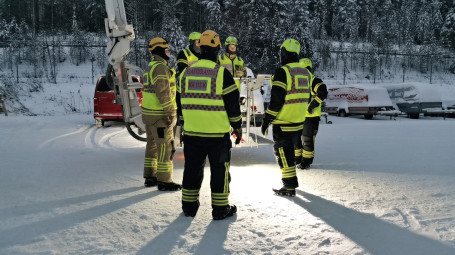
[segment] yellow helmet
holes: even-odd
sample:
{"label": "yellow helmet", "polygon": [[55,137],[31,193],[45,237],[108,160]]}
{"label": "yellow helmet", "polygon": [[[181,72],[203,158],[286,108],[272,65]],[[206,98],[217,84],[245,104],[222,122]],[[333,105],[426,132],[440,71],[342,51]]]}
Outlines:
{"label": "yellow helmet", "polygon": [[189,36],[189,41],[195,40],[199,40],[201,36],[201,33],[197,32],[192,32]]}
{"label": "yellow helmet", "polygon": [[297,40],[293,39],[288,39],[284,41],[280,48],[284,48],[289,52],[293,52],[297,54],[298,55],[300,51],[300,44]]}
{"label": "yellow helmet", "polygon": [[218,47],[221,47],[221,42],[219,36],[215,31],[211,30],[207,30],[203,32],[200,38],[200,46]]}
{"label": "yellow helmet", "polygon": [[232,36],[230,36],[226,39],[225,44],[225,46],[232,44],[237,46],[238,45],[238,41],[236,37]]}
{"label": "yellow helmet", "polygon": [[151,40],[150,41],[148,45],[148,49],[150,52],[154,50],[157,47],[161,47],[167,49],[165,48],[170,48],[170,47],[167,41],[163,38],[159,37],[156,37]]}

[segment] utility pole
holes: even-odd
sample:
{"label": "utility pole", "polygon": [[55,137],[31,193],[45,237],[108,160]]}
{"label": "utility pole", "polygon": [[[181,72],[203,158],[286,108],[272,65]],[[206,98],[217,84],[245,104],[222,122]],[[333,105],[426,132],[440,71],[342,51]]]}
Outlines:
{"label": "utility pole", "polygon": [[37,78],[37,70],[36,47],[36,35],[35,18],[35,0],[33,0],[32,10],[33,14],[32,16],[33,18],[33,33],[32,37],[33,39],[33,50],[32,48],[33,56],[34,74],[34,77]]}
{"label": "utility pole", "polygon": [[51,70],[52,68],[52,73],[54,84],[56,84],[56,71],[55,54],[55,43],[54,26],[54,14],[53,16],[54,10],[54,0],[52,0],[51,16],[52,28],[51,26],[52,33],[51,31],[52,41],[52,63]]}

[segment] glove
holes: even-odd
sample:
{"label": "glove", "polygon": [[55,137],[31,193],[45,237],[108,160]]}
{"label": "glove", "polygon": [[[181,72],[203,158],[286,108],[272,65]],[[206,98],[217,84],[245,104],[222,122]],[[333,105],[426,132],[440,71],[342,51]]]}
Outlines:
{"label": "glove", "polygon": [[308,106],[307,110],[309,114],[313,114],[315,108],[319,106],[321,104],[319,103],[315,100],[312,100]]}
{"label": "glove", "polygon": [[175,126],[177,122],[177,116],[173,115],[174,116],[168,116],[168,118],[167,122],[168,126]]}
{"label": "glove", "polygon": [[261,132],[265,138],[266,136],[267,138],[268,133],[268,129],[270,124],[270,120],[264,118],[263,121],[263,122],[261,126]]}
{"label": "glove", "polygon": [[240,105],[245,105],[246,101],[246,97],[240,97],[239,102],[240,100]]}
{"label": "glove", "polygon": [[236,136],[235,144],[239,144],[241,142],[242,136],[242,128],[237,128],[239,129],[234,129],[233,132]]}
{"label": "glove", "polygon": [[183,116],[179,116],[177,120],[177,121],[176,125],[181,126],[185,125],[184,124],[184,121]]}
{"label": "glove", "polygon": [[235,77],[245,77],[246,75],[246,73],[244,71],[238,70],[236,71],[235,72]]}

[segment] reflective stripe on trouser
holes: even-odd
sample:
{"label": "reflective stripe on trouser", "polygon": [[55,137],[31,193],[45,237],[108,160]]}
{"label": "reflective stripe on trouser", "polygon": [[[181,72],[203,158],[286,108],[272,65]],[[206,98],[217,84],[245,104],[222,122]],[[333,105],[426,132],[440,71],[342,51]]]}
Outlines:
{"label": "reflective stripe on trouser", "polygon": [[[155,176],[156,175],[157,167],[157,159],[155,158],[148,158],[146,154],[146,156],[144,162],[144,172],[143,177],[146,178],[150,178]],[[149,151],[151,150],[146,150]]]}
{"label": "reflective stripe on trouser", "polygon": [[210,183],[212,199],[212,206],[224,206],[228,204],[230,176],[229,172],[230,162],[230,150],[232,146],[228,133],[225,137],[217,138],[190,136],[186,135],[184,138],[185,143],[183,148],[184,152],[185,162],[183,178],[182,202],[196,202],[198,199],[200,190],[204,175],[204,170],[206,159],[208,156],[210,164],[211,178]]}
{"label": "reflective stripe on trouser", "polygon": [[173,166],[171,158],[175,149],[173,145],[173,125],[168,125],[167,117],[161,117],[145,115],[142,115],[142,119],[145,125],[146,125],[147,141],[145,153],[144,168],[144,177],[156,177],[159,182],[173,182],[172,178]]}
{"label": "reflective stripe on trouser", "polygon": [[304,158],[308,158],[306,159],[310,158],[314,158],[314,151],[310,151],[302,150],[302,157]]}
{"label": "reflective stripe on trouser", "polygon": [[283,185],[290,187],[298,187],[298,182],[296,174],[295,157],[295,144],[297,144],[301,133],[300,131],[286,132],[281,131],[279,126],[274,125],[273,128],[274,150],[275,155],[282,174],[282,179]]}
{"label": "reflective stripe on trouser", "polygon": [[182,191],[182,201],[187,202],[197,202],[199,198],[199,189],[195,189],[191,190],[192,189],[187,189],[183,188]]}

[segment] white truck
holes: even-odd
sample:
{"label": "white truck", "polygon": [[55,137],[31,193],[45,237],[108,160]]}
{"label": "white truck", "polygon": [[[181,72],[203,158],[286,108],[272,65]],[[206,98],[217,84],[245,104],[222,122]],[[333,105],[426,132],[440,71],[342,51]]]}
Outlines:
{"label": "white truck", "polygon": [[[265,113],[264,105],[264,101],[261,92],[260,88],[256,88],[250,89],[250,95],[248,95],[247,83],[242,81],[241,86],[240,100],[241,104],[241,110],[243,121],[246,122],[247,120],[246,116],[247,114],[247,104],[251,108],[250,115],[251,113],[250,120],[251,124],[256,126],[260,126]],[[251,78],[255,78],[254,74],[251,69],[247,68],[247,77]],[[269,78],[263,82],[270,81]],[[246,102],[247,98],[249,99],[249,102]]]}
{"label": "white truck", "polygon": [[366,86],[360,85],[350,86],[328,86],[328,95],[325,108],[328,114],[336,114],[341,117],[346,117],[350,115],[364,115],[364,119],[372,119],[374,115],[381,114],[381,115],[396,114],[395,110],[386,89],[381,87]]}

